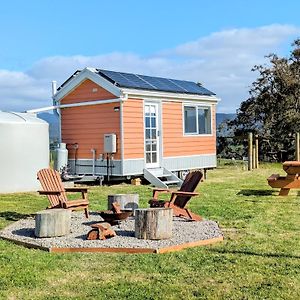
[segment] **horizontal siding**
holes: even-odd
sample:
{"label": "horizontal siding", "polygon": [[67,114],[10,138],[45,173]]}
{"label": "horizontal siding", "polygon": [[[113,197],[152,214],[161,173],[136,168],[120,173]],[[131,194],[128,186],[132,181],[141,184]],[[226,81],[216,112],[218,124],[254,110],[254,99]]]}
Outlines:
{"label": "horizontal siding", "polygon": [[[77,153],[77,159],[92,159],[92,154],[91,149],[96,149],[96,157],[98,158],[103,152],[103,146],[104,134],[109,133],[117,133],[117,152],[115,156],[116,160],[120,158],[120,113],[114,111],[114,103],[109,104],[75,107],[62,109],[62,138],[63,142],[69,144],[78,143],[79,147]],[[72,159],[75,157],[75,152],[69,145],[69,158]]]}
{"label": "horizontal siding", "polygon": [[216,167],[216,155],[212,154],[207,154],[209,155],[203,155],[189,156],[183,157],[185,156],[178,157],[164,158],[163,161],[163,166],[169,170],[174,171],[191,169],[202,168],[209,168]]}
{"label": "horizontal siding", "polygon": [[213,136],[184,136],[183,131],[183,120],[182,103],[163,103],[162,121],[163,127],[163,157],[186,156],[191,155],[214,154],[216,153],[216,147],[215,124],[215,106],[213,106],[212,112],[213,132]]}
{"label": "horizontal siding", "polygon": [[[95,100],[103,100],[112,99],[116,98],[116,96],[99,86],[99,85],[88,79],[84,81],[79,85],[72,91],[64,97],[61,101],[62,104],[69,104],[74,103],[85,102]],[[97,89],[97,91],[94,90]]]}
{"label": "horizontal siding", "polygon": [[133,100],[129,99],[123,103],[123,115],[124,137],[124,159],[134,159],[139,158],[144,159],[144,130],[143,121],[144,123],[143,116],[143,100]]}

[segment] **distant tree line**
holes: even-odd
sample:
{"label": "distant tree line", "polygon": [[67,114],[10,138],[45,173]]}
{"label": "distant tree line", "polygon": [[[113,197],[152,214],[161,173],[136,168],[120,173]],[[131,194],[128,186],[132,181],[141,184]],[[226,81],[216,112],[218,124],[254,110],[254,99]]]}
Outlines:
{"label": "distant tree line", "polygon": [[254,135],[258,135],[260,140],[260,146],[259,151],[261,156],[265,158],[280,158],[279,152],[287,159],[294,159],[295,141],[294,137],[295,133],[300,131],[300,39],[296,39],[293,43],[289,57],[280,57],[274,53],[267,56],[268,64],[264,65],[255,65],[251,71],[258,72],[258,77],[252,84],[249,93],[249,98],[242,102],[234,119],[223,123],[219,126],[218,149],[218,153],[225,156],[236,152],[236,157],[246,155],[245,142],[248,132],[253,132]]}

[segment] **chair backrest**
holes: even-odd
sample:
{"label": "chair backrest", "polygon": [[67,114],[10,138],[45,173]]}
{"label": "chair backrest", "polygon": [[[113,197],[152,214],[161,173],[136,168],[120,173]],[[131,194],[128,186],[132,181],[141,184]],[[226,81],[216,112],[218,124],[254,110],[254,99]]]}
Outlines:
{"label": "chair backrest", "polygon": [[[203,173],[200,171],[192,171],[194,172],[189,172],[186,176],[183,182],[179,191],[188,192],[194,192],[198,184],[202,178],[203,177]],[[191,196],[177,196],[174,202],[175,205],[181,208],[184,208],[188,201],[190,200]]]}
{"label": "chair backrest", "polygon": [[64,186],[63,186],[59,172],[56,171],[51,169],[46,168],[41,170],[37,173],[38,178],[41,184],[43,189],[45,192],[50,191],[58,191],[62,192],[58,195],[47,195],[48,199],[50,202],[52,207],[54,207],[58,206],[63,202],[67,202],[67,197],[66,195]]}

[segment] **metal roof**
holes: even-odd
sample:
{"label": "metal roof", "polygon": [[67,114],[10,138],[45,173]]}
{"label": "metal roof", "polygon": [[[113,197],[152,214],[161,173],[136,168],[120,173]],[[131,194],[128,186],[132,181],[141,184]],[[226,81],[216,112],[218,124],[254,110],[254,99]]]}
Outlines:
{"label": "metal roof", "polygon": [[[181,80],[158,77],[151,76],[141,75],[130,73],[119,72],[100,69],[94,69],[88,68],[96,74],[100,76],[114,85],[121,88],[128,88],[142,90],[157,91],[186,94],[213,96],[216,94],[203,87],[201,84],[190,81]],[[74,74],[67,79],[58,89],[58,91],[62,89],[68,82],[79,75],[81,71],[77,70]]]}

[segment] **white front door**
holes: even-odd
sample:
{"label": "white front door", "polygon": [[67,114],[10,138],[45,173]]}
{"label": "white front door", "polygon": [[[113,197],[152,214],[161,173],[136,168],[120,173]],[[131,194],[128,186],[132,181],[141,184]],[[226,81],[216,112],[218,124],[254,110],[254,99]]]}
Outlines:
{"label": "white front door", "polygon": [[146,168],[155,168],[160,166],[159,162],[160,158],[160,153],[159,148],[160,150],[159,135],[159,114],[158,116],[159,109],[158,104],[154,103],[145,103],[144,111],[145,113],[144,117],[145,139],[145,152]]}

